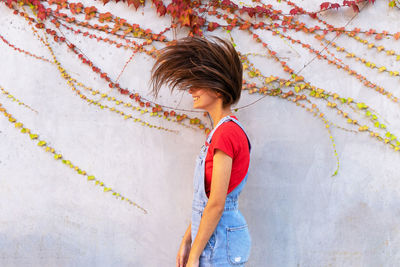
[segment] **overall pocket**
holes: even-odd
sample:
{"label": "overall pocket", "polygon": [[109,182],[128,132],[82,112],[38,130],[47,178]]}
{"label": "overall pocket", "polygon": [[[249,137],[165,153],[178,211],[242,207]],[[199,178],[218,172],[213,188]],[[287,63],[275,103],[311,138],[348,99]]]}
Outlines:
{"label": "overall pocket", "polygon": [[251,240],[247,225],[236,227],[230,227],[226,228],[227,240],[227,254],[229,262],[234,265],[237,264],[242,264],[248,261],[250,253],[251,244]]}

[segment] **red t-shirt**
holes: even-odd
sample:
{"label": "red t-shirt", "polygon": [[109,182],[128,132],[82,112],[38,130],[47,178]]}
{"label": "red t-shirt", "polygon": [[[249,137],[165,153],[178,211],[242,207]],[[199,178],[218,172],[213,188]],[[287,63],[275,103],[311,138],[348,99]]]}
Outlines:
{"label": "red t-shirt", "polygon": [[[240,126],[232,121],[228,121],[221,124],[215,131],[208,149],[205,162],[205,192],[209,198],[210,193],[213,164],[213,158],[215,149],[220,149],[233,159],[232,164],[232,168],[230,181],[228,189],[228,195],[243,180],[247,173],[250,159],[248,141],[246,135]],[[230,117],[237,119],[234,115]]]}

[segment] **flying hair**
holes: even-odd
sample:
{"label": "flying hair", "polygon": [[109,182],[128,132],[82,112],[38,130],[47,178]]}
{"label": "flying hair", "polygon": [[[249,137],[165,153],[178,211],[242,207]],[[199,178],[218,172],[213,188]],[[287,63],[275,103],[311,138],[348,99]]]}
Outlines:
{"label": "flying hair", "polygon": [[171,42],[170,44],[160,50],[157,58],[152,68],[150,81],[152,93],[156,98],[163,84],[170,87],[171,92],[175,90],[188,90],[192,87],[213,90],[222,96],[224,106],[234,104],[239,100],[242,87],[242,83],[243,67],[237,52],[231,43],[217,36],[210,36],[214,40],[209,40],[203,37],[192,37],[188,36]]}

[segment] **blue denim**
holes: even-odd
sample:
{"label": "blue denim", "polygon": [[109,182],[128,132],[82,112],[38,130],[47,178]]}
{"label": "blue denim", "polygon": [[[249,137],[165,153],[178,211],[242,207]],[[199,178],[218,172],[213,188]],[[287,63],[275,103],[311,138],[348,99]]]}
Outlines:
{"label": "blue denim", "polygon": [[[247,262],[250,254],[251,244],[251,239],[246,221],[241,213],[238,209],[238,198],[247,180],[248,172],[245,177],[239,185],[231,192],[227,195],[224,210],[220,220],[215,230],[207,243],[205,248],[200,257],[200,267],[208,267],[243,266]],[[229,121],[233,121],[239,125],[244,130],[241,124],[234,118],[227,116],[222,119],[208,136],[206,144],[201,148],[201,152],[197,159],[194,176],[194,194],[192,206],[191,231],[192,243],[195,239],[203,212],[208,200],[205,190],[204,184],[205,160],[207,154],[208,146],[211,142],[212,136],[216,129],[223,123]]]}

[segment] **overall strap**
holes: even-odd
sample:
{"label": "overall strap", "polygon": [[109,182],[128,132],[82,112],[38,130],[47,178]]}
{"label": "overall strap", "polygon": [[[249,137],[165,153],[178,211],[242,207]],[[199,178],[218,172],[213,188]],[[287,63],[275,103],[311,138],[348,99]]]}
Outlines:
{"label": "overall strap", "polygon": [[249,152],[251,152],[251,144],[246,132],[245,132],[244,128],[240,122],[237,119],[233,118],[229,115],[221,119],[214,129],[211,131],[207,138],[207,140],[206,142],[208,146],[211,143],[212,137],[215,131],[221,124],[225,122],[232,121],[236,123],[242,130],[245,134],[248,142],[249,148]]}
{"label": "overall strap", "polygon": [[217,128],[223,123],[230,120],[230,115],[223,117],[214,128],[214,129],[208,134],[206,142],[208,146],[211,142],[212,137]]}

